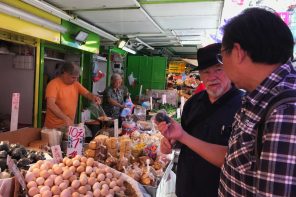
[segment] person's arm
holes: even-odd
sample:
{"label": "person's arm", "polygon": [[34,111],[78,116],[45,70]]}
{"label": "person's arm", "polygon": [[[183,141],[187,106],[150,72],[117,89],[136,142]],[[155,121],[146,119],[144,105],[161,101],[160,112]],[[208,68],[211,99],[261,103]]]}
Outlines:
{"label": "person's arm", "polygon": [[[218,167],[220,167],[223,165],[226,152],[227,152],[227,146],[218,145],[205,142],[190,135],[186,132],[183,129],[180,124],[179,124],[171,119],[171,121],[170,125],[169,125],[164,122],[162,122],[158,124],[158,128],[165,137],[171,141],[172,140],[177,140],[188,147],[196,153],[212,164]],[[167,143],[165,147],[168,147]]]}
{"label": "person's arm", "polygon": [[65,121],[66,126],[69,126],[74,124],[73,120],[65,114],[63,112],[56,104],[56,98],[50,97],[48,98],[47,99],[47,109],[48,109],[54,113],[54,115],[61,119]]}
{"label": "person's arm", "polygon": [[296,181],[295,183],[296,160],[296,144],[295,140],[296,132],[295,126],[296,108],[296,103],[290,104],[282,105],[276,108],[267,119],[263,133],[262,140],[263,138],[260,160],[258,167],[257,174],[258,179],[257,184],[257,193],[261,196],[295,196],[295,189]]}
{"label": "person's arm", "polygon": [[108,101],[110,105],[115,106],[122,108],[126,107],[125,106],[119,103],[114,99],[113,99],[110,97],[108,97],[107,101]]}
{"label": "person's arm", "polygon": [[101,99],[97,96],[89,92],[83,95],[83,96],[89,100],[96,103],[97,104],[101,104]]}

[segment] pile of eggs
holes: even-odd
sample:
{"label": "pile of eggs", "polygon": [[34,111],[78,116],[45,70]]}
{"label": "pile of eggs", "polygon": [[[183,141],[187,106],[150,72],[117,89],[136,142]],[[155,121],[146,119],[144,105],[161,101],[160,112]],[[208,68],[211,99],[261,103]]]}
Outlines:
{"label": "pile of eggs", "polygon": [[111,197],[117,194],[120,196],[125,196],[125,191],[124,180],[120,172],[116,171],[113,169],[97,162],[92,158],[86,158],[85,156],[77,156],[72,159],[65,157],[61,163],[55,164],[51,161],[41,160],[30,167],[25,176],[26,183],[29,196],[34,197],[75,197],[85,196],[92,197],[100,197],[102,196]]}

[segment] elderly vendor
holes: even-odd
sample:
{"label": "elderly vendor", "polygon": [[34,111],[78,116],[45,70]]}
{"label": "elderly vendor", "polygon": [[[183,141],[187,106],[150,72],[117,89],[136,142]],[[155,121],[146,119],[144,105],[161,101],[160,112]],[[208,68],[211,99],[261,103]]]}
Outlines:
{"label": "elderly vendor", "polygon": [[123,82],[121,75],[120,75],[116,73],[111,76],[111,86],[106,89],[104,93],[104,96],[103,107],[105,111],[107,116],[117,119],[120,117],[120,113],[123,108],[125,108],[124,101],[125,103],[125,100],[129,95],[128,91],[126,87],[122,85],[122,80]]}

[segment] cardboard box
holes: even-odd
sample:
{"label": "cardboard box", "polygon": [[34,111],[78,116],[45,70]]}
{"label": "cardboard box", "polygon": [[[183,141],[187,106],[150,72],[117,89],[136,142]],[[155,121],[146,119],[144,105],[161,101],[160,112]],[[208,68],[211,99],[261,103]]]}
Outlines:
{"label": "cardboard box", "polygon": [[28,146],[30,142],[41,139],[41,128],[23,128],[13,131],[9,131],[1,133],[0,134],[0,141],[9,141],[9,143],[16,143],[21,144],[25,146]]}

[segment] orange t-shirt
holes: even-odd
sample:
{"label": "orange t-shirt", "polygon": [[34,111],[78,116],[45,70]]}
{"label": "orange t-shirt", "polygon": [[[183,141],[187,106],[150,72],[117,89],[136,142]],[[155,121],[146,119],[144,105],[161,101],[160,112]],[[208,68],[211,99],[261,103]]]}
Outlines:
{"label": "orange t-shirt", "polygon": [[[55,98],[56,100],[56,105],[60,108],[62,112],[73,120],[74,120],[75,117],[78,100],[79,94],[80,94],[84,95],[88,93],[88,90],[82,86],[79,82],[74,82],[74,83],[70,85],[64,84],[62,80],[58,77],[49,82],[46,89],[46,99],[49,98]],[[61,119],[56,116],[50,109],[46,109],[45,127],[50,128],[57,128],[61,127],[65,125],[65,122]]]}

